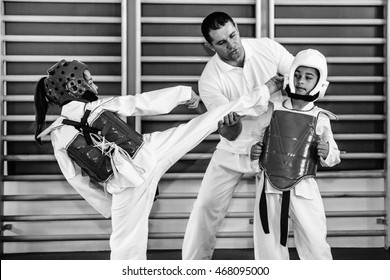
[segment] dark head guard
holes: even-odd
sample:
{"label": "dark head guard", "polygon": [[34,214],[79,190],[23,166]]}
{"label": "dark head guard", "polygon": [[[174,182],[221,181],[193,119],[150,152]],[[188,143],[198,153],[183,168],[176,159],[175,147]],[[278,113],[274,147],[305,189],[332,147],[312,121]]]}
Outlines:
{"label": "dark head guard", "polygon": [[45,86],[46,96],[49,101],[61,106],[69,102],[74,100],[87,103],[97,99],[96,95],[98,94],[95,89],[92,88],[84,78],[84,71],[89,68],[87,65],[79,61],[75,60],[69,62],[62,60],[53,66],[47,71],[49,75],[45,80]]}

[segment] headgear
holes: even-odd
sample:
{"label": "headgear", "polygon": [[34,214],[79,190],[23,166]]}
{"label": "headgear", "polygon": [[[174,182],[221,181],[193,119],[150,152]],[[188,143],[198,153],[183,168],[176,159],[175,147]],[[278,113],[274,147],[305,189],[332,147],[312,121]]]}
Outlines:
{"label": "headgear", "polygon": [[306,101],[314,101],[324,96],[329,83],[327,80],[328,73],[327,68],[327,62],[325,57],[319,51],[312,49],[308,49],[302,51],[297,54],[291,66],[289,74],[289,82],[288,82],[290,90],[294,97],[298,97],[295,93],[296,91],[294,83],[294,75],[297,68],[301,66],[316,68],[319,72],[319,79],[316,85],[311,92],[307,95],[301,97],[310,99]]}
{"label": "headgear", "polygon": [[76,60],[69,62],[62,60],[53,66],[46,72],[50,75],[44,80],[46,96],[49,101],[61,106],[69,102],[74,100],[87,103],[96,100],[97,91],[84,79],[84,71],[88,69],[88,65]]}

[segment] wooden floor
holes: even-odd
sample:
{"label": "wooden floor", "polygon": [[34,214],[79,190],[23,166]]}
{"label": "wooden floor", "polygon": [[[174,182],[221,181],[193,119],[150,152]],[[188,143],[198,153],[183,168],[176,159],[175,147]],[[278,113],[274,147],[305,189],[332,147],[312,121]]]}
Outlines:
{"label": "wooden floor", "polygon": [[[1,260],[108,260],[110,253],[107,251],[100,251],[98,252],[67,252],[45,253],[6,254],[1,256]],[[332,252],[334,260],[390,260],[390,252],[383,248],[334,248]],[[234,250],[224,249],[220,249],[214,251],[213,260],[254,260],[253,250],[251,249]],[[181,260],[181,250],[157,250],[148,252],[148,260]],[[299,260],[298,255],[295,249],[290,249],[290,258],[293,260]]]}

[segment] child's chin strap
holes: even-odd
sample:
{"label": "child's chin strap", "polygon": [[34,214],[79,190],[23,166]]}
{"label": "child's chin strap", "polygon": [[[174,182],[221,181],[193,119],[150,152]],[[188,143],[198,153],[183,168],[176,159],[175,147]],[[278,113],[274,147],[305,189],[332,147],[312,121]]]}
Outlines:
{"label": "child's chin strap", "polygon": [[292,99],[297,99],[309,102],[312,102],[319,98],[319,92],[318,92],[314,95],[302,95],[294,93],[292,93],[289,86],[287,85],[285,89],[286,92],[289,98],[290,97]]}

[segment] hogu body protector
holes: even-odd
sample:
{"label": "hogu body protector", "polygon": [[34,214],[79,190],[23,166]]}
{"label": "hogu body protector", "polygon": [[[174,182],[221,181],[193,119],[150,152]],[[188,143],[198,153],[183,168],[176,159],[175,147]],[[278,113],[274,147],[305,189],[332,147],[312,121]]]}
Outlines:
{"label": "hogu body protector", "polygon": [[290,190],[303,179],[309,177],[314,177],[316,174],[318,161],[317,148],[319,137],[316,133],[317,117],[312,115],[297,113],[291,111],[275,110],[272,116],[270,124],[267,128],[264,136],[263,145],[263,150],[259,160],[259,164],[265,175],[263,189],[260,200],[260,216],[262,225],[265,233],[269,233],[267,214],[267,208],[265,192],[266,179],[275,188],[283,192],[282,202],[281,219],[280,223],[281,229],[281,245],[286,246],[288,230],[288,218],[290,194]]}
{"label": "hogu body protector", "polygon": [[63,124],[71,125],[80,131],[67,147],[67,152],[69,156],[74,162],[80,166],[82,170],[95,180],[99,182],[106,182],[114,173],[111,157],[113,152],[113,144],[115,144],[132,158],[134,158],[139,150],[142,146],[144,141],[142,135],[135,131],[113,112],[103,110],[89,125],[87,121],[90,111],[86,110],[85,114],[80,122],[71,121],[67,119],[63,120]]}

